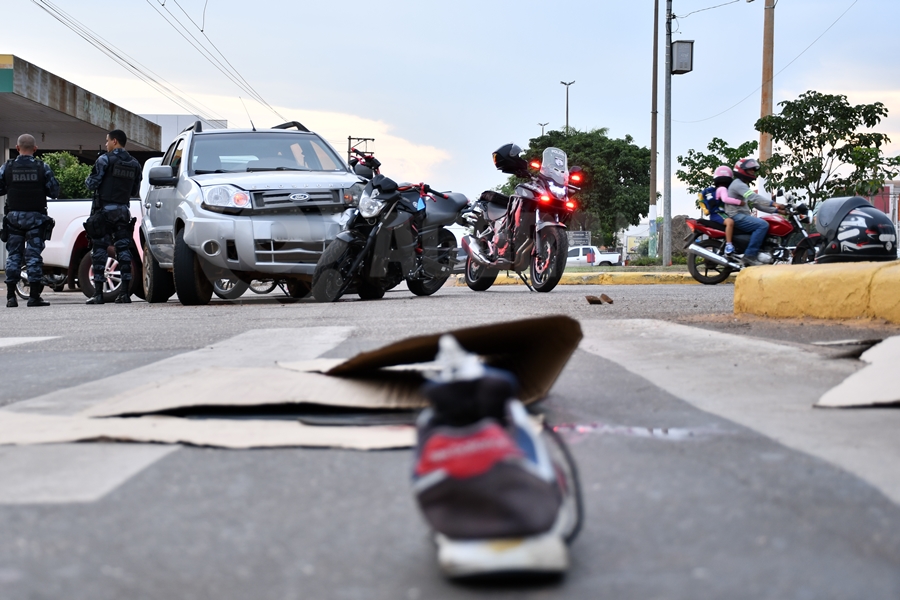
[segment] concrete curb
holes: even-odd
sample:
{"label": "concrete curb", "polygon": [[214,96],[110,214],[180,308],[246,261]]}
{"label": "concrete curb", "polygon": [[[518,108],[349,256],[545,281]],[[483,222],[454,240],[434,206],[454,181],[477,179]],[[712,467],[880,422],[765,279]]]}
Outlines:
{"label": "concrete curb", "polygon": [[735,285],[734,312],[773,317],[810,317],[828,319],[881,318],[893,323],[900,323],[900,262],[882,262],[769,266],[744,269],[737,278]]}
{"label": "concrete curb", "polygon": [[[559,285],[640,285],[663,284],[699,284],[686,272],[602,272],[598,273],[564,273]],[[501,272],[493,285],[525,285],[513,272]],[[452,277],[448,285],[461,286],[465,288],[466,284],[463,275],[457,275]],[[725,283],[734,283],[736,277],[732,275]]]}

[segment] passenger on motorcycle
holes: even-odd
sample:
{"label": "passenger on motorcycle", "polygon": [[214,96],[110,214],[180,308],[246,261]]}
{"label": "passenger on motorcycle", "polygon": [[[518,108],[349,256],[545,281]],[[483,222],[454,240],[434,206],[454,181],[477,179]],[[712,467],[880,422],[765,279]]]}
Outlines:
{"label": "passenger on motorcycle", "polygon": [[755,159],[749,158],[740,160],[735,164],[734,171],[735,178],[728,189],[728,196],[737,203],[726,203],[725,208],[726,214],[733,219],[738,230],[749,233],[751,237],[743,257],[743,263],[749,266],[759,265],[758,254],[768,231],[768,224],[765,220],[755,217],[751,213],[751,208],[768,213],[778,212],[785,207],[761,196],[750,189],[749,184],[757,178],[760,165]]}

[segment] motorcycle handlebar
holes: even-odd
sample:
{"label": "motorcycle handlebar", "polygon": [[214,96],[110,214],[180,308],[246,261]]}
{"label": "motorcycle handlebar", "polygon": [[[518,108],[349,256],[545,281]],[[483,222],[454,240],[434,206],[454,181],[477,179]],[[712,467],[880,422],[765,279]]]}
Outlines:
{"label": "motorcycle handlebar", "polygon": [[430,193],[437,196],[446,199],[449,197],[447,195],[443,193],[433,189],[427,184],[423,184],[423,189],[426,193]]}

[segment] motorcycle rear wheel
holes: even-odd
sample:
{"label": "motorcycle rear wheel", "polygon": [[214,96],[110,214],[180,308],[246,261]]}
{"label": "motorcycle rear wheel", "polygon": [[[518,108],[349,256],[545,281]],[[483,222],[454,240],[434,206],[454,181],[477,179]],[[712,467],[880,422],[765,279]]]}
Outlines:
{"label": "motorcycle rear wheel", "polygon": [[[706,285],[714,285],[724,281],[730,276],[732,269],[708,260],[698,255],[688,251],[687,256],[687,264],[688,270],[692,277],[699,282]],[[722,242],[711,239],[700,241],[694,241],[699,246],[719,254],[722,246]]]}
{"label": "motorcycle rear wheel", "polygon": [[346,241],[339,239],[335,239],[326,248],[319,260],[313,275],[312,286],[313,297],[319,302],[334,302],[340,298],[346,288],[346,280],[350,276],[347,272],[360,249],[352,246]]}
{"label": "motorcycle rear wheel", "polygon": [[464,279],[469,288],[474,291],[484,291],[488,289],[492,286],[498,275],[499,271],[478,263],[470,257],[467,257]]}
{"label": "motorcycle rear wheel", "polygon": [[817,242],[819,241],[818,236],[815,237],[811,236],[800,241],[795,249],[792,257],[791,264],[804,264],[814,262],[816,258]]}
{"label": "motorcycle rear wheel", "polygon": [[537,233],[541,246],[532,258],[531,271],[532,286],[535,291],[542,292],[548,292],[555,288],[562,276],[566,265],[568,246],[568,241],[565,231],[558,227],[548,227]]}
{"label": "motorcycle rear wheel", "polygon": [[[407,280],[407,285],[410,291],[417,296],[428,296],[433,294],[442,287],[449,277],[449,275],[441,277],[431,277],[424,279]],[[456,238],[449,230],[441,229],[439,233],[439,244],[438,242],[439,261],[444,264],[449,264],[450,260],[450,253],[456,246]],[[443,251],[443,255],[439,254]]]}

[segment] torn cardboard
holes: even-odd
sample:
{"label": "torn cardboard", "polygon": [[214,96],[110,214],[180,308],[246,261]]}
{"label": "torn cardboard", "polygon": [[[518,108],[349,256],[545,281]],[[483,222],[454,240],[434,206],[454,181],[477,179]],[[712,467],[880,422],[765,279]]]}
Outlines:
{"label": "torn cardboard", "polygon": [[[363,450],[409,447],[415,443],[415,428],[405,424],[411,415],[396,413],[423,408],[427,401],[420,393],[424,373],[433,368],[441,333],[409,338],[346,360],[321,359],[266,368],[205,368],[140,387],[88,409],[75,416],[52,416],[0,411],[0,444],[29,444],[100,440],[188,444],[229,448],[282,447],[286,446],[333,447]],[[467,351],[480,355],[486,364],[511,371],[521,382],[520,398],[528,404],[546,396],[583,336],[578,322],[568,317],[554,316],[449,331]],[[272,408],[296,407],[278,416],[271,416]],[[218,418],[232,411],[249,418]],[[214,418],[182,418],[203,414]],[[314,415],[303,415],[312,406]]]}
{"label": "torn cardboard", "polygon": [[900,388],[897,384],[896,370],[900,364],[900,335],[885,339],[860,355],[860,359],[868,365],[851,375],[838,385],[825,393],[815,405],[817,407],[842,408],[893,405],[900,405]]}

